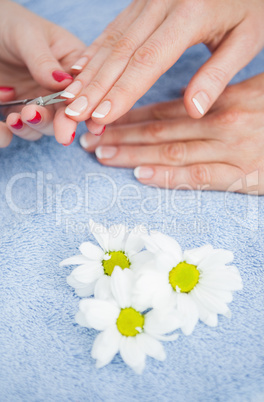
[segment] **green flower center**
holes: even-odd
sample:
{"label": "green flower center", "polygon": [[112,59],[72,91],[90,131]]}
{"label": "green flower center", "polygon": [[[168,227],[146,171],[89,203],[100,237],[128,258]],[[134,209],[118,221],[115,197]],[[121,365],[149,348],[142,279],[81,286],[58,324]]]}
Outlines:
{"label": "green flower center", "polygon": [[129,260],[123,251],[111,251],[113,252],[108,252],[107,257],[107,259],[103,260],[102,263],[104,270],[105,274],[111,276],[112,273],[116,265],[123,269],[128,268],[129,268],[131,264]]}
{"label": "green flower center", "polygon": [[122,309],[116,321],[117,327],[120,333],[124,336],[135,336],[141,332],[143,328],[144,324],[144,315],[134,309],[134,308],[131,307]]}
{"label": "green flower center", "polygon": [[182,292],[187,293],[191,291],[196,285],[198,282],[200,273],[199,272],[197,268],[197,266],[189,264],[184,261],[185,262],[181,262],[169,272],[169,282],[171,285],[173,289],[177,291],[178,289]]}

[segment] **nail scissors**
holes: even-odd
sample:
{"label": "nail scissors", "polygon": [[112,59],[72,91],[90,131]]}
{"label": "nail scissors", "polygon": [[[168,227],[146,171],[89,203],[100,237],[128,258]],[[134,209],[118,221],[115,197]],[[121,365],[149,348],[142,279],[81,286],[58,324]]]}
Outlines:
{"label": "nail scissors", "polygon": [[6,102],[0,102],[0,108],[3,107],[13,106],[24,105],[28,105],[32,104],[42,106],[46,106],[57,103],[62,102],[64,102],[68,99],[57,98],[65,91],[60,91],[62,92],[59,92],[42,97],[41,96],[33,99],[15,100],[16,101]]}

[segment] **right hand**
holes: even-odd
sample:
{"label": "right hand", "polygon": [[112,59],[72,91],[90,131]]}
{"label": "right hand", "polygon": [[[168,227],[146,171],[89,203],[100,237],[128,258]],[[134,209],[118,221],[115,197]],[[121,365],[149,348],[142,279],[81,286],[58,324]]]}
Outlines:
{"label": "right hand", "polygon": [[[68,74],[73,63],[85,49],[85,45],[76,37],[62,28],[36,15],[19,5],[8,0],[1,0],[0,29],[0,101],[3,102],[15,99],[33,98],[62,90],[72,81],[72,77]],[[77,124],[66,117],[63,112],[64,108],[61,102],[58,107],[49,106],[45,108],[34,105],[25,106],[20,113],[11,113],[14,109],[10,108],[4,111],[7,118],[6,123],[0,122],[0,147],[5,147],[10,143],[13,133],[26,139],[36,140],[43,134],[54,135],[53,118],[57,141],[64,144],[69,144],[75,131]],[[38,111],[41,121],[32,123],[28,122],[36,117]]]}

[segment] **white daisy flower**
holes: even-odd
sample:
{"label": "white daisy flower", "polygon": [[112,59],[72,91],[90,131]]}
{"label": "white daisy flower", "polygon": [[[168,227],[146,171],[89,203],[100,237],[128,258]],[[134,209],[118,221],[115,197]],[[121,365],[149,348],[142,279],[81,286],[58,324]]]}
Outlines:
{"label": "white daisy flower", "polygon": [[146,251],[139,252],[145,246],[141,236],[146,233],[146,229],[142,226],[136,226],[131,232],[122,224],[112,226],[108,229],[101,225],[90,220],[89,225],[92,233],[101,247],[97,246],[90,242],[83,242],[79,248],[82,254],[61,261],[60,266],[73,265],[78,264],[79,266],[67,277],[67,281],[70,286],[74,287],[77,294],[81,297],[88,297],[92,295],[96,292],[95,286],[98,284],[98,291],[101,296],[100,288],[104,290],[104,298],[110,297],[109,283],[109,279],[115,267],[118,266],[123,269],[128,268],[135,270],[148,260],[150,252]]}
{"label": "white daisy flower", "polygon": [[102,331],[95,340],[92,350],[92,356],[96,361],[97,369],[110,363],[114,356],[119,352],[124,362],[132,368],[136,373],[140,374],[144,368],[147,355],[158,360],[163,361],[166,357],[165,352],[160,340],[173,340],[177,339],[178,335],[164,336],[166,334],[174,331],[181,326],[181,322],[176,314],[169,314],[153,309],[145,313],[145,311],[148,306],[140,304],[134,296],[133,291],[136,275],[130,269],[122,269],[116,267],[109,281],[113,297],[106,300],[93,298],[81,300],[79,306],[80,309],[76,315],[76,321],[80,325]]}
{"label": "white daisy flower", "polygon": [[155,254],[155,263],[147,264],[141,274],[137,282],[135,291],[137,295],[139,302],[145,303],[149,302],[152,307],[159,308],[168,308],[169,305],[183,317],[185,317],[184,323],[181,328],[185,335],[189,335],[193,330],[198,320],[199,319],[209,326],[216,326],[218,321],[217,314],[222,314],[227,317],[231,317],[231,313],[227,305],[232,299],[232,291],[238,290],[242,289],[242,281],[239,272],[236,267],[224,265],[230,263],[233,259],[233,253],[229,251],[220,249],[215,249],[210,245],[206,245],[192,250],[188,250],[183,253],[177,241],[159,232],[152,232],[150,236],[145,236],[145,243],[148,250]]}

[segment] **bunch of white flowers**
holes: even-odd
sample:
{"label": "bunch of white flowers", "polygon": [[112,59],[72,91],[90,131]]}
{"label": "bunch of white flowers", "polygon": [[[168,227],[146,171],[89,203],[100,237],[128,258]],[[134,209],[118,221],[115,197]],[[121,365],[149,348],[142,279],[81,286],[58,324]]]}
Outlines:
{"label": "bunch of white flowers", "polygon": [[175,239],[158,232],[153,232],[149,235],[143,226],[136,226],[131,232],[123,225],[113,225],[108,229],[90,220],[89,226],[100,247],[88,242],[82,243],[80,247],[81,254],[62,261],[61,266],[78,264],[67,279],[68,284],[75,288],[77,294],[85,299],[81,300],[76,318],[79,325],[101,331],[95,340],[92,350],[92,354],[98,368],[109,364],[118,351],[125,362],[137,373],[143,372],[147,355],[159,360],[164,360],[166,356],[161,340],[176,340],[179,335],[174,332],[180,328],[185,335],[191,334],[199,319],[209,326],[216,326],[218,313],[230,318],[231,313],[226,303],[232,302],[232,292],[242,289],[242,280],[236,267],[225,265],[232,262],[234,253],[207,245],[183,252]]}

